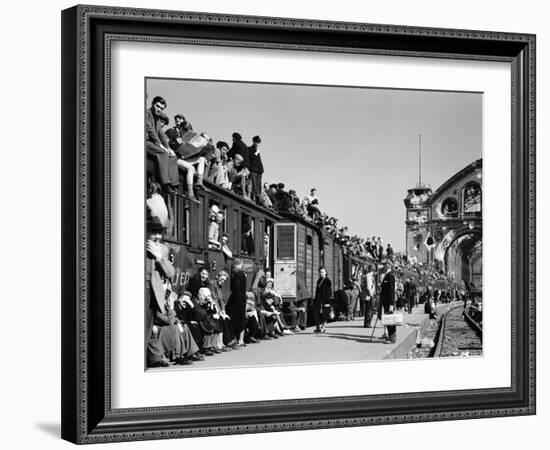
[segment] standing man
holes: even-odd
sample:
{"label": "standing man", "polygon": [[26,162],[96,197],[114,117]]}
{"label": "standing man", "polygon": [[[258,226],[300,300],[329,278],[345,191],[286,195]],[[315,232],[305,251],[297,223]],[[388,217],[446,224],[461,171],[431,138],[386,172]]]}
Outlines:
{"label": "standing man", "polygon": [[391,248],[391,244],[388,243],[386,250],[386,256],[388,260],[393,261],[394,257],[394,252],[392,246]]}
{"label": "standing man", "polygon": [[414,282],[411,278],[408,278],[404,286],[404,293],[408,307],[409,314],[411,314],[415,305],[416,287],[416,286]]}
{"label": "standing man", "polygon": [[327,270],[322,266],[319,270],[319,278],[317,281],[314,302],[315,323],[316,327],[314,333],[325,333],[325,327],[330,315],[330,301],[332,294],[331,280],[327,276]]}
{"label": "standing man", "polygon": [[261,158],[259,150],[259,146],[262,141],[259,136],[254,136],[252,140],[253,143],[251,147],[248,148],[249,154],[250,167],[249,168],[252,185],[252,200],[256,202],[256,203],[260,203],[262,186],[262,176],[264,172],[263,164]]}
{"label": "standing man", "polygon": [[[383,264],[385,273],[382,279],[380,297],[381,307],[383,310],[384,314],[389,314],[395,311],[395,302],[396,282],[395,277],[392,271],[392,267],[391,263],[387,262]],[[396,325],[387,325],[387,332],[386,343],[396,343]]]}
{"label": "standing man", "polygon": [[159,176],[159,180],[166,192],[175,194],[179,185],[179,178],[177,160],[175,153],[168,145],[168,138],[162,129],[163,123],[164,110],[166,107],[166,101],[161,97],[157,96],[152,101],[151,108],[146,111],[145,116],[145,137],[147,154],[155,158]]}

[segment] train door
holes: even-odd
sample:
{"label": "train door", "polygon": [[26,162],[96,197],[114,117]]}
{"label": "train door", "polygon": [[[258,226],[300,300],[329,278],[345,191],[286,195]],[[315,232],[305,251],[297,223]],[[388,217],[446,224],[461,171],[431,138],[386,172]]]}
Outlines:
{"label": "train door", "polygon": [[273,273],[275,288],[283,298],[296,298],[296,293],[297,249],[297,229],[296,224],[290,223],[276,223],[274,226],[274,262]]}

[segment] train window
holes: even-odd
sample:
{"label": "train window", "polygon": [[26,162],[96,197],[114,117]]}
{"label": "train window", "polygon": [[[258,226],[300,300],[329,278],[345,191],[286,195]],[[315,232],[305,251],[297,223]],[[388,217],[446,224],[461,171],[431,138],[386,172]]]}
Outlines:
{"label": "train window", "polygon": [[250,256],[254,256],[255,252],[255,244],[254,240],[255,230],[255,221],[248,214],[242,213],[241,218],[241,254]]}
{"label": "train window", "polygon": [[272,263],[271,258],[272,234],[273,226],[273,222],[266,219],[265,224],[263,243],[264,247],[264,255],[266,267],[270,267]]}
{"label": "train window", "polygon": [[171,220],[167,229],[166,229],[164,238],[169,241],[171,241],[185,244],[189,243],[189,208],[186,202],[183,198],[175,196],[168,196],[166,204]]}
{"label": "train window", "polygon": [[312,236],[308,234],[306,238],[306,241],[307,245],[312,245],[313,238]]}
{"label": "train window", "polygon": [[225,232],[226,228],[225,222],[227,217],[226,210],[221,203],[213,200],[209,200],[208,219],[208,241],[209,239],[208,247],[211,249],[221,249],[221,235]]}
{"label": "train window", "polygon": [[276,225],[276,260],[295,260],[295,225],[291,224],[292,225]]}

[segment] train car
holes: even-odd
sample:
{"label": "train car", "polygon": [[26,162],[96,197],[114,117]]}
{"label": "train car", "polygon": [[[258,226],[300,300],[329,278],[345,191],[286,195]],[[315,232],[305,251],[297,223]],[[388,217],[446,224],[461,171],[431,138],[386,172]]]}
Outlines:
{"label": "train car", "polygon": [[[170,250],[172,259],[176,272],[173,282],[176,286],[184,286],[189,278],[202,266],[207,265],[210,269],[212,279],[221,269],[230,273],[232,262],[237,258],[242,261],[244,270],[247,275],[247,289],[251,288],[258,269],[265,269],[266,261],[270,260],[270,250],[274,224],[281,220],[280,216],[223,188],[205,181],[204,183],[210,192],[197,191],[196,195],[200,203],[194,202],[182,195],[167,195],[166,202],[172,220],[163,236],[163,240]],[[223,233],[228,235],[228,246],[232,254],[232,258],[225,254],[220,247],[209,243],[209,214],[214,204],[223,215],[223,219],[219,225],[219,239],[220,245]],[[147,169],[148,181],[154,181],[155,177],[154,162],[148,158]],[[250,228],[252,232],[251,239],[246,240],[243,231]],[[224,285],[225,296],[229,296],[229,282]],[[185,185],[185,174],[180,172],[181,186]]]}
{"label": "train car", "polygon": [[344,251],[341,244],[329,233],[325,229],[320,229],[320,237],[322,252],[321,265],[324,266],[327,271],[327,277],[331,280],[333,291],[335,291],[343,288],[344,281],[343,279],[344,257]]}
{"label": "train car", "polygon": [[327,271],[327,276],[332,281],[333,291],[343,288],[344,258],[344,251],[341,244],[325,230],[298,216],[291,214],[281,213],[282,220],[274,224],[274,237],[273,272],[276,289],[286,301],[297,301],[314,297],[319,267],[324,266]]}
{"label": "train car", "polygon": [[343,278],[344,282],[349,281],[353,277],[359,278],[357,274],[365,274],[369,265],[376,264],[368,259],[369,258],[359,256],[346,251],[343,256]]}
{"label": "train car", "polygon": [[319,240],[319,231],[316,226],[300,217],[290,214],[284,214],[280,221],[274,224],[273,256],[272,263],[275,288],[279,293],[284,301],[299,301],[313,298],[322,252]]}

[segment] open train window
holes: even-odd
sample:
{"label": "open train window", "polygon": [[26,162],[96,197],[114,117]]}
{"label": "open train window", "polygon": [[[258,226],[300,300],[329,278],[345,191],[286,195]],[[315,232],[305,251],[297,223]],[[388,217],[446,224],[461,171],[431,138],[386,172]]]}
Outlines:
{"label": "open train window", "polygon": [[164,239],[183,244],[189,244],[190,226],[190,221],[189,206],[183,198],[177,196],[167,195],[166,205],[168,212],[168,214],[171,219],[165,232]]}
{"label": "open train window", "polygon": [[211,199],[209,200],[208,219],[208,245],[209,249],[221,249],[221,240],[222,234],[226,231],[227,211],[220,202]]}
{"label": "open train window", "polygon": [[275,228],[276,232],[276,250],[275,259],[279,261],[284,260],[296,260],[295,249],[295,224],[276,224]]}
{"label": "open train window", "polygon": [[241,213],[241,254],[250,256],[254,256],[255,252],[255,243],[254,239],[255,235],[255,221],[249,214]]}
{"label": "open train window", "polygon": [[266,267],[271,267],[271,262],[272,264],[271,257],[272,240],[273,226],[273,222],[266,219],[263,240],[264,255]]}

